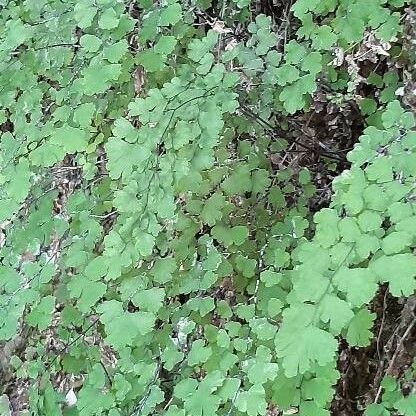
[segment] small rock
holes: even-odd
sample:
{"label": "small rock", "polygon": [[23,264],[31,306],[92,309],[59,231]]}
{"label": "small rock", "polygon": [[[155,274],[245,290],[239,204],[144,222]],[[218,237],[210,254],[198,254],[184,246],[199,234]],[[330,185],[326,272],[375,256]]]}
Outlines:
{"label": "small rock", "polygon": [[69,407],[71,407],[75,406],[77,402],[77,398],[73,390],[74,389],[70,389],[66,395],[65,398],[66,405]]}

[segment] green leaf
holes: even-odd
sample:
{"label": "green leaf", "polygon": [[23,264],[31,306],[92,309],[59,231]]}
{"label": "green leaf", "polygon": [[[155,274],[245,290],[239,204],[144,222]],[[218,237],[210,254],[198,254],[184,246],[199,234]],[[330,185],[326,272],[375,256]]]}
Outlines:
{"label": "green leaf", "polygon": [[73,153],[78,152],[85,150],[88,144],[89,135],[86,131],[72,127],[67,125],[57,128],[51,137],[50,143],[60,147],[64,150],[65,153]]}
{"label": "green leaf", "polygon": [[145,70],[149,72],[156,72],[162,70],[165,64],[166,57],[154,51],[150,50],[139,51],[138,58],[138,63],[142,65]]}
{"label": "green leaf", "polygon": [[283,312],[283,323],[278,332],[275,341],[277,356],[283,359],[283,365],[286,377],[293,377],[299,374],[303,374],[311,369],[313,365],[317,364],[323,366],[333,361],[338,345],[336,339],[329,333],[315,326],[310,324],[310,320],[313,316],[313,306],[304,304],[302,305],[292,306]]}
{"label": "green leaf", "polygon": [[214,193],[206,202],[202,210],[201,215],[202,220],[208,225],[213,226],[218,221],[222,218],[222,214],[221,210],[225,207],[226,201],[223,195],[219,193]]}
{"label": "green leaf", "polygon": [[361,236],[361,231],[358,226],[356,219],[349,217],[345,217],[340,220],[339,225],[340,236],[344,242],[353,243],[357,242]]}
{"label": "green leaf", "polygon": [[171,257],[167,257],[163,258],[157,258],[151,270],[151,273],[156,283],[162,284],[166,283],[172,279],[173,272],[176,270],[176,264],[175,260]]}
{"label": "green leaf", "polygon": [[165,416],[185,416],[185,410],[181,409],[180,409],[175,405],[170,405],[168,409],[165,414]]}
{"label": "green leaf", "polygon": [[5,32],[6,35],[2,44],[2,47],[8,49],[12,51],[31,37],[32,33],[32,29],[29,25],[25,25],[20,18],[15,18],[7,21],[7,25],[6,26],[7,30]]}
{"label": "green leaf", "polygon": [[83,75],[81,87],[84,94],[89,95],[93,95],[99,93],[103,93],[107,91],[110,86],[111,81],[117,80],[121,73],[121,64],[109,64],[105,65],[101,64],[102,65],[92,65],[82,70],[82,75]]}
{"label": "green leaf", "polygon": [[121,59],[128,51],[128,45],[127,40],[123,39],[111,45],[107,46],[103,49],[103,55],[105,59],[112,63],[118,63]]}
{"label": "green leaf", "polygon": [[244,226],[237,226],[230,228],[226,228],[221,225],[215,225],[212,230],[212,236],[226,247],[228,247],[234,244],[238,246],[242,245],[248,239],[249,233],[248,227]]}
{"label": "green leaf", "polygon": [[297,0],[291,7],[291,9],[296,17],[301,18],[309,11],[314,11],[317,7],[320,2],[319,0]]}
{"label": "green leaf", "polygon": [[48,295],[43,298],[40,301],[32,310],[28,315],[26,319],[28,324],[33,327],[37,327],[41,330],[45,330],[50,324],[52,320],[53,316],[53,312],[55,308],[55,303],[56,299],[54,296]]}
{"label": "green leaf", "polygon": [[368,406],[367,407],[364,413],[364,416],[390,416],[390,412],[381,404],[377,404],[373,403]]}
{"label": "green leaf", "polygon": [[187,361],[190,366],[194,366],[200,364],[205,363],[212,354],[212,348],[208,346],[205,346],[205,342],[202,340],[195,340],[192,344],[192,346],[190,352],[189,352]]}
{"label": "green leaf", "polygon": [[190,309],[195,311],[199,311],[200,315],[203,316],[207,315],[207,314],[213,310],[214,310],[215,306],[213,298],[209,297],[206,297],[202,298],[193,298],[188,301],[187,304]]}
{"label": "green leaf", "polygon": [[337,41],[337,37],[330,27],[326,25],[323,25],[316,28],[312,37],[312,48],[319,50],[326,50],[330,49],[333,44]]}
{"label": "green leaf", "polygon": [[154,236],[148,233],[147,233],[142,232],[140,237],[141,238],[136,241],[135,247],[140,255],[140,256],[144,258],[151,255],[153,251],[155,244],[155,240]]}
{"label": "green leaf", "polygon": [[312,74],[316,74],[320,72],[322,68],[322,55],[318,52],[311,52],[303,59],[301,69],[306,72],[310,72]]}
{"label": "green leaf", "polygon": [[98,20],[98,24],[101,29],[111,30],[117,27],[119,23],[119,17],[114,9],[114,8],[109,7],[111,8],[106,9],[101,15]]}
{"label": "green leaf", "polygon": [[339,271],[334,275],[333,281],[340,291],[344,292],[348,301],[354,306],[358,307],[369,302],[374,296],[378,287],[377,284],[376,274],[372,270],[365,268],[353,268],[341,267]]}
{"label": "green leaf", "polygon": [[104,325],[107,336],[106,341],[107,343],[117,349],[121,349],[128,345],[133,345],[134,339],[138,336],[145,336],[152,331],[155,321],[155,314],[148,312],[134,312],[132,313],[123,311],[122,303],[115,300],[102,302],[97,308],[97,312],[101,315],[100,320]]}
{"label": "green leaf", "polygon": [[354,314],[351,309],[347,302],[341,299],[336,296],[330,294],[326,294],[322,300],[319,307],[320,315],[320,319],[325,323],[329,323],[329,327],[332,333],[336,335],[339,334],[349,321],[353,318]]}
{"label": "green leaf", "polygon": [[239,393],[235,401],[235,405],[240,412],[244,412],[249,416],[255,416],[259,415],[264,416],[266,413],[267,404],[265,398],[265,391],[262,385],[252,385],[249,390],[245,391]]}
{"label": "green leaf", "polygon": [[10,402],[7,396],[7,395],[3,394],[5,395],[0,396],[0,414],[6,416],[11,416]]}
{"label": "green leaf", "polygon": [[274,73],[276,76],[278,85],[283,86],[292,83],[298,79],[299,79],[300,74],[298,69],[294,66],[289,64],[285,64],[275,70]]}
{"label": "green leaf", "polygon": [[358,224],[363,232],[377,231],[381,226],[382,220],[381,216],[376,212],[367,210],[361,213],[358,217]]}
{"label": "green leaf", "polygon": [[354,316],[349,325],[346,337],[347,340],[350,345],[355,346],[364,347],[370,345],[370,340],[373,334],[370,330],[373,326],[373,322],[376,317],[375,313],[371,313],[366,309],[362,309]]}
{"label": "green leaf", "polygon": [[302,397],[308,400],[312,400],[320,407],[326,407],[327,404],[330,403],[335,391],[335,390],[332,386],[332,381],[321,377],[318,377],[307,380],[302,383]]}
{"label": "green leaf", "polygon": [[416,289],[416,257],[410,253],[406,253],[404,254],[397,254],[390,256],[382,256],[370,263],[370,268],[379,278],[383,282],[388,282],[390,292],[395,296],[410,296]]}
{"label": "green leaf", "polygon": [[231,228],[230,233],[231,231],[231,237],[233,241],[236,246],[240,246],[247,240],[249,233],[249,232],[248,228],[244,225],[235,225],[237,226]]}
{"label": "green leaf", "polygon": [[269,317],[273,318],[280,313],[282,309],[284,304],[283,303],[280,299],[272,298],[268,301],[267,312],[269,316]]}
{"label": "green leaf", "polygon": [[161,358],[164,364],[164,368],[166,368],[166,370],[171,371],[174,367],[177,364],[183,360],[184,356],[183,352],[179,351],[178,350],[172,341],[164,350],[161,356]]}
{"label": "green leaf", "polygon": [[324,248],[328,248],[334,244],[339,240],[339,235],[338,224],[340,220],[339,216],[335,210],[324,208],[314,215],[314,220],[317,225],[315,240],[321,244]]}
{"label": "green leaf", "polygon": [[241,272],[243,276],[249,278],[254,276],[257,263],[255,259],[250,259],[245,257],[239,254],[236,258],[236,266],[237,270]]}
{"label": "green leaf", "polygon": [[387,392],[394,392],[398,387],[396,379],[394,377],[390,376],[386,375],[388,376],[384,376],[380,384],[381,387]]}
{"label": "green leaf", "polygon": [[388,255],[399,253],[409,247],[412,243],[413,239],[412,235],[411,235],[406,232],[402,231],[393,232],[388,235],[382,239],[381,246],[382,249],[385,254]]}
{"label": "green leaf", "polygon": [[391,127],[399,125],[404,113],[404,111],[399,102],[399,101],[396,100],[389,103],[388,104],[386,110],[383,112],[382,117],[383,124],[385,128],[391,128]]}
{"label": "green leaf", "polygon": [[264,283],[266,287],[271,287],[279,284],[283,277],[282,273],[278,273],[268,269],[269,270],[265,270],[260,273],[260,280]]}
{"label": "green leaf", "polygon": [[88,2],[80,2],[75,4],[74,11],[75,18],[78,25],[81,29],[85,29],[91,26],[93,20],[96,15],[98,10],[96,6]]}
{"label": "green leaf", "polygon": [[256,334],[257,338],[261,340],[268,340],[273,339],[275,335],[277,330],[276,326],[271,323],[266,319],[268,318],[254,318],[250,320],[249,324],[254,334]]}
{"label": "green leaf", "polygon": [[182,16],[182,9],[179,3],[174,3],[169,5],[161,10],[159,23],[161,26],[165,26],[174,25],[181,20]]}
{"label": "green leaf", "polygon": [[156,406],[159,404],[164,402],[165,398],[164,392],[156,385],[152,385],[154,386],[151,386],[149,394],[141,412],[142,414],[147,416],[148,415],[154,414]]}
{"label": "green leaf", "polygon": [[223,377],[220,371],[214,371],[207,375],[199,384],[196,393],[194,394],[185,401],[185,408],[189,414],[200,416],[216,416],[218,408],[220,404],[220,397],[215,394],[213,394],[223,382]]}
{"label": "green leaf", "polygon": [[416,395],[411,393],[408,397],[404,397],[399,400],[394,404],[394,408],[397,409],[400,414],[406,416],[416,416]]}
{"label": "green leaf", "polygon": [[217,341],[216,341],[218,345],[219,346],[223,348],[228,348],[230,344],[230,338],[228,334],[224,329],[220,329],[218,332],[217,337]]}
{"label": "green leaf", "polygon": [[299,407],[299,415],[304,416],[329,416],[329,411],[316,404],[315,402],[311,401],[302,401]]}
{"label": "green leaf", "polygon": [[153,288],[148,289],[137,292],[131,299],[134,305],[139,307],[139,308],[150,312],[157,313],[163,305],[165,297],[165,290],[162,288],[153,287]]}
{"label": "green leaf", "polygon": [[78,124],[79,126],[84,128],[90,125],[94,114],[96,110],[95,104],[91,103],[85,103],[80,105],[75,109],[73,117],[74,118],[74,122]]}
{"label": "green leaf", "polygon": [[226,399],[233,400],[241,384],[241,380],[237,378],[226,378],[223,385],[219,391],[218,393],[221,398]]}
{"label": "green leaf", "polygon": [[126,397],[127,393],[131,390],[132,386],[131,385],[122,374],[116,374],[113,379],[113,386],[116,391],[115,395],[117,399],[122,400]]}
{"label": "green leaf", "polygon": [[106,144],[105,148],[108,153],[109,159],[107,165],[111,179],[118,179],[120,176],[129,177],[132,172],[134,167],[142,166],[145,161],[150,157],[150,150],[143,146],[141,146],[139,153],[137,145],[127,143],[119,138],[114,138]]}
{"label": "green leaf", "polygon": [[161,36],[158,41],[154,47],[154,51],[159,54],[163,55],[167,55],[171,53],[174,49],[177,43],[177,39],[173,36]]}
{"label": "green leaf", "polygon": [[97,52],[102,44],[102,40],[96,36],[95,35],[85,34],[80,39],[80,43],[81,47],[85,48],[88,52]]}
{"label": "green leaf", "polygon": [[107,285],[102,282],[94,281],[83,275],[75,276],[69,281],[68,288],[71,296],[77,299],[77,305],[78,309],[82,312],[87,312],[91,307],[95,305],[98,300],[106,293],[107,289]]}
{"label": "green leaf", "polygon": [[223,188],[227,195],[241,194],[250,190],[251,190],[251,180],[250,171],[248,166],[238,166],[235,170],[230,176],[228,176],[222,184],[222,188]]}
{"label": "green leaf", "polygon": [[304,57],[306,56],[307,52],[305,47],[299,43],[294,40],[290,40],[285,46],[284,57],[286,62],[292,64],[297,64],[301,63]]}
{"label": "green leaf", "polygon": [[304,107],[306,103],[305,98],[306,93],[312,93],[317,89],[316,84],[313,77],[309,75],[305,75],[297,80],[292,84],[285,87],[283,89],[279,96],[279,99],[283,104],[284,109],[290,114],[293,114],[297,111]]}
{"label": "green leaf", "polygon": [[196,389],[197,389],[198,383],[195,379],[188,378],[184,378],[178,382],[174,388],[174,396],[180,399],[184,400],[186,399],[195,393]]}
{"label": "green leaf", "polygon": [[246,373],[249,380],[253,385],[258,385],[265,384],[268,380],[272,381],[276,378],[278,369],[278,364],[271,362],[271,353],[269,349],[262,346],[258,346],[256,353],[256,358],[250,359],[243,363],[243,371]]}

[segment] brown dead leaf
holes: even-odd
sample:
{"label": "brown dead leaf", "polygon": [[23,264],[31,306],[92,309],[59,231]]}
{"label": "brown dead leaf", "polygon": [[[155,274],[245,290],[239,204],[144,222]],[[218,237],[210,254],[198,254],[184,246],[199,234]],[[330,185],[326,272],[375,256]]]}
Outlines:
{"label": "brown dead leaf", "polygon": [[133,74],[134,84],[135,91],[136,95],[139,95],[142,90],[142,87],[144,83],[144,72],[142,68],[141,67],[137,67]]}
{"label": "brown dead leaf", "polygon": [[336,47],[334,51],[334,56],[335,56],[332,62],[331,63],[333,66],[338,67],[342,65],[344,61],[344,52],[343,48],[339,47]]}

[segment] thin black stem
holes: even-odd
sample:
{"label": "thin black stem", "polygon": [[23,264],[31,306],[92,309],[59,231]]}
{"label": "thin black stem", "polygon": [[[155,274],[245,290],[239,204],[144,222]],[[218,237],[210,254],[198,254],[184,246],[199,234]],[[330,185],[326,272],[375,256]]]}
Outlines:
{"label": "thin black stem", "polygon": [[334,160],[338,162],[345,162],[345,159],[339,156],[335,152],[329,151],[321,151],[311,146],[307,145],[292,137],[288,138],[287,132],[277,126],[274,126],[260,116],[253,112],[251,109],[244,105],[240,105],[243,112],[260,125],[271,135],[274,137],[281,136],[287,140],[297,144],[298,145],[303,148],[310,151],[315,154]]}

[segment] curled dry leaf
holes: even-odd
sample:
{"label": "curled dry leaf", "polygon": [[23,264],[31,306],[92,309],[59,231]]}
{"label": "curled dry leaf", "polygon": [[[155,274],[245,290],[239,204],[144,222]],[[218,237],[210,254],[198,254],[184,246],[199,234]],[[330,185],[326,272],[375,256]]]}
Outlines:
{"label": "curled dry leaf", "polygon": [[133,74],[134,86],[136,96],[137,95],[139,95],[142,90],[142,87],[144,83],[144,72],[142,68],[141,67],[137,67]]}
{"label": "curled dry leaf", "polygon": [[392,45],[388,42],[382,41],[376,37],[373,33],[367,33],[364,40],[361,45],[354,57],[358,61],[370,61],[376,63],[380,60],[380,56],[390,56],[389,51]]}
{"label": "curled dry leaf", "polygon": [[218,34],[232,33],[232,30],[229,28],[225,27],[225,23],[222,21],[216,20],[212,25],[212,30],[215,32],[220,33]]}

